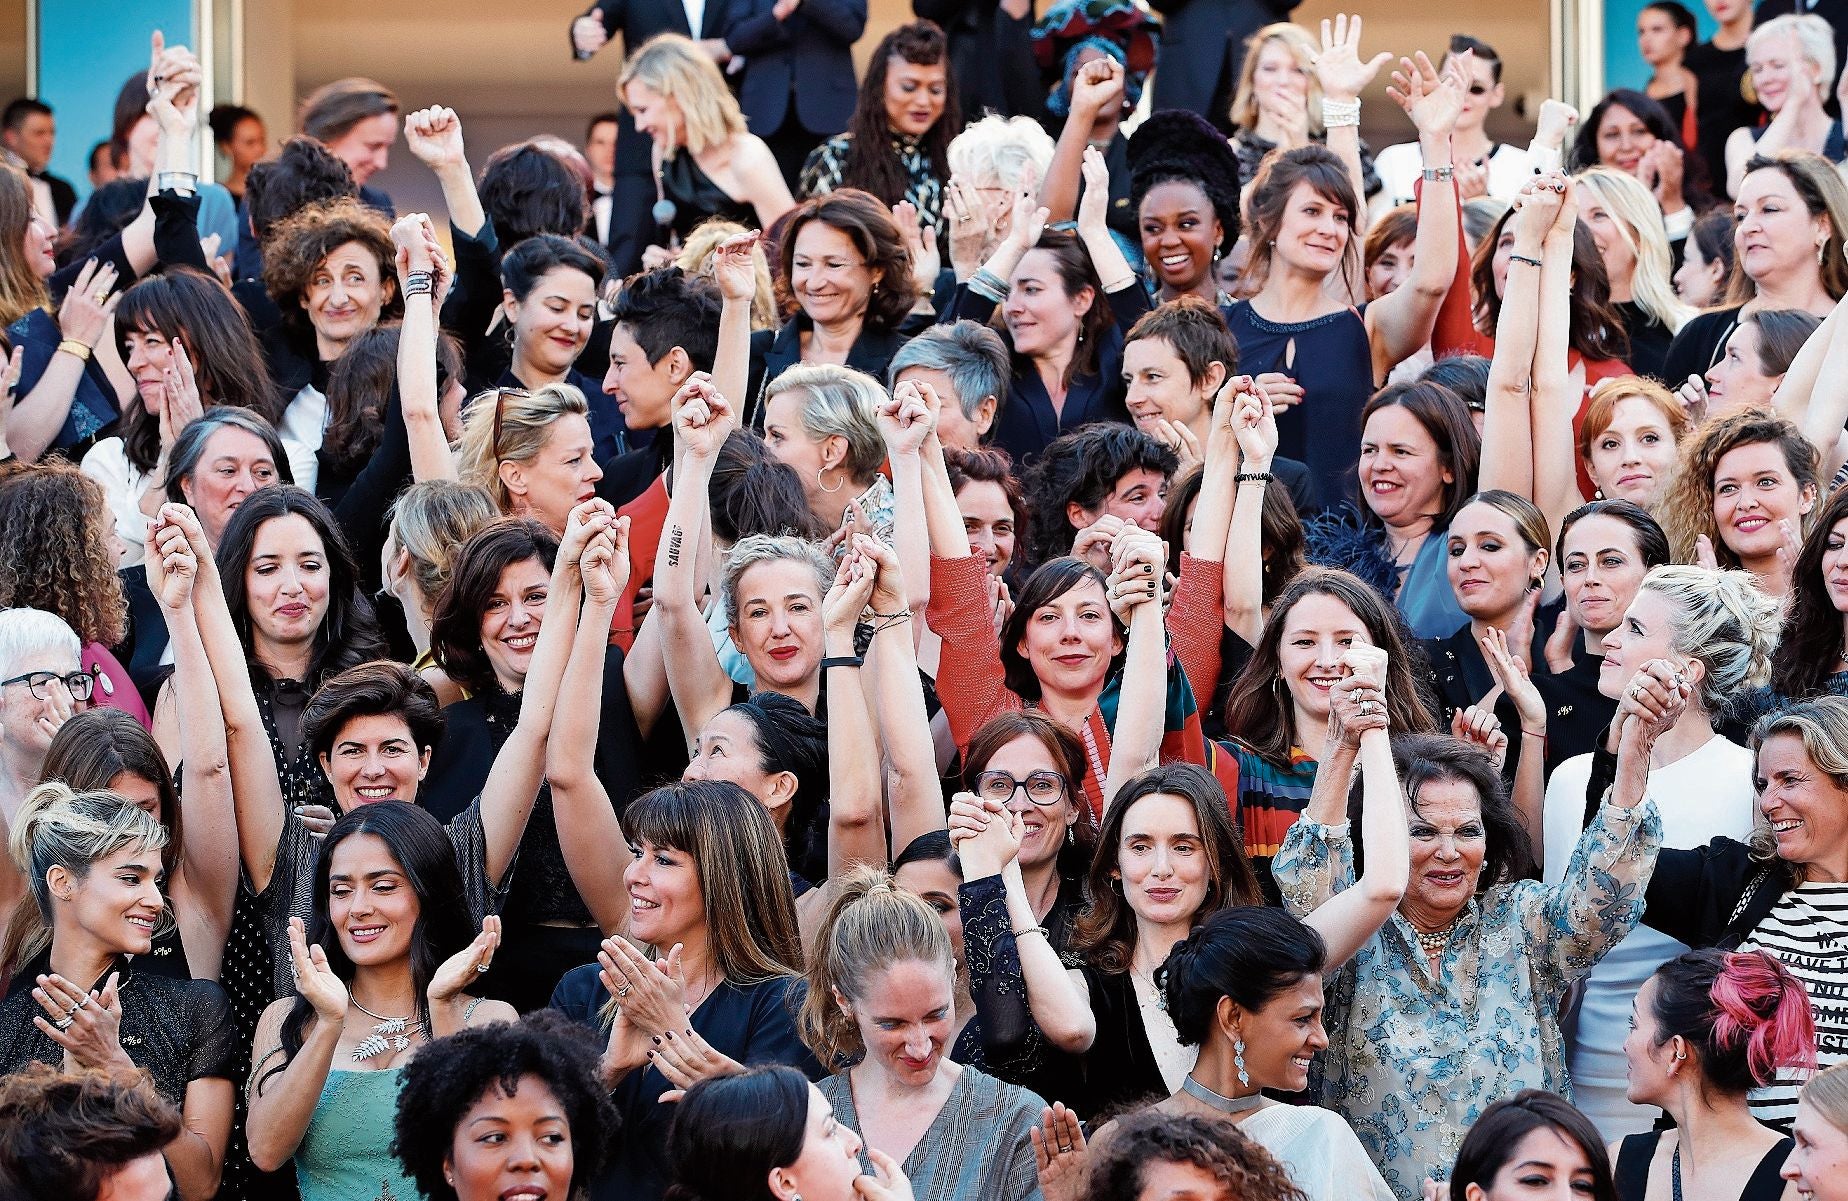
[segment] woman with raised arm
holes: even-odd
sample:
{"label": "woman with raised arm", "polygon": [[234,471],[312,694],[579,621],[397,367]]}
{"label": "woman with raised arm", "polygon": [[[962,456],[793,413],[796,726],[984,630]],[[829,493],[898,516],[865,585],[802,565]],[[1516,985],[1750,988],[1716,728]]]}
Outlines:
{"label": "woman with raised arm", "polygon": [[0,1073],[11,1073],[34,1061],[61,1065],[66,1072],[90,1070],[144,1072],[161,1096],[180,1110],[184,1129],[163,1151],[180,1201],[208,1201],[217,1194],[232,1117],[238,1042],[223,990],[212,981],[176,979],[139,970],[138,960],[151,952],[165,903],[158,887],[168,833],[151,814],[110,791],[76,793],[55,780],[35,788],[11,823],[9,851],[27,879],[40,921],[51,936],[27,961],[10,965],[5,1001],[0,1003]]}
{"label": "woman with raised arm", "polygon": [[412,805],[396,800],[359,806],[333,823],[316,855],[310,919],[289,918],[287,957],[295,984],[264,1011],[254,1043],[247,1136],[253,1161],[261,1171],[277,1171],[293,1159],[302,1201],[336,1201],[367,1194],[409,1194],[415,1187],[390,1149],[394,1127],[384,1119],[398,1094],[399,1074],[424,1044],[470,1026],[515,1019],[510,1005],[469,995],[500,944],[500,918],[487,914],[478,933],[449,837],[433,817]]}
{"label": "woman with raised arm", "polygon": [[[1764,680],[1777,634],[1778,608],[1743,572],[1717,573],[1700,567],[1666,566],[1649,571],[1619,624],[1605,639],[1600,691],[1619,699],[1662,664],[1689,682],[1690,695],[1676,722],[1657,739],[1648,767],[1650,795],[1674,801],[1660,805],[1664,848],[1698,848],[1716,838],[1745,839],[1754,825],[1751,753],[1715,731],[1715,721],[1737,694]],[[1575,1101],[1611,1138],[1648,1129],[1654,1115],[1626,1101],[1623,1041],[1628,1030],[1630,1000],[1651,972],[1685,948],[1656,930],[1637,928],[1614,946],[1586,978],[1570,1062]],[[1548,781],[1539,848],[1543,880],[1554,885],[1564,878],[1573,847],[1588,820],[1589,793],[1600,793],[1615,771],[1615,730],[1592,752],[1563,762]]]}
{"label": "woman with raised arm", "polygon": [[1635,994],[1625,1052],[1628,1097],[1639,1106],[1659,1107],[1673,1122],[1673,1130],[1649,1129],[1613,1139],[1614,1177],[1619,1201],[1669,1201],[1683,1190],[1719,1201],[1779,1201],[1786,1193],[1780,1175],[1794,1146],[1792,1140],[1754,1120],[1747,1100],[1748,1091],[1774,1083],[1779,1071],[1813,1069],[1816,1034],[1806,989],[1782,964],[1762,951],[1730,952],[1710,949],[1682,954],[1660,966]]}
{"label": "woman with raised arm", "polygon": [[[1348,164],[1331,150],[1307,145],[1269,158],[1246,191],[1247,236],[1253,249],[1249,271],[1258,291],[1226,310],[1227,322],[1239,346],[1240,368],[1270,386],[1273,373],[1296,388],[1271,388],[1273,399],[1288,406],[1279,418],[1280,454],[1308,463],[1323,501],[1332,504],[1353,494],[1352,477],[1363,425],[1362,409],[1393,367],[1427,345],[1458,258],[1457,197],[1450,170],[1449,134],[1462,108],[1465,84],[1455,75],[1441,77],[1421,52],[1415,64],[1403,59],[1390,93],[1418,127],[1427,177],[1438,182],[1422,191],[1413,270],[1406,283],[1384,298],[1357,311],[1351,298],[1363,288],[1359,270],[1364,200],[1356,192]],[[1350,40],[1329,56],[1340,58],[1345,70],[1365,71]]]}
{"label": "woman with raised arm", "polygon": [[1758,156],[1770,157],[1787,150],[1815,153],[1832,163],[1840,163],[1848,154],[1841,120],[1831,118],[1825,109],[1837,71],[1837,43],[1829,24],[1812,12],[1802,11],[1764,21],[1754,28],[1746,41],[1747,70],[1758,102],[1772,118],[1766,126],[1736,128],[1725,142],[1726,192],[1739,197],[1744,176],[1750,171],[1749,161]]}
{"label": "woman with raised arm", "polygon": [[[1410,882],[1397,910],[1339,973],[1331,990],[1330,1035],[1323,1097],[1350,1121],[1390,1187],[1402,1197],[1416,1197],[1424,1179],[1446,1173],[1451,1148],[1489,1102],[1523,1086],[1569,1087],[1558,1009],[1567,989],[1642,918],[1639,888],[1654,865],[1661,824],[1645,794],[1648,751],[1670,721],[1626,721],[1616,787],[1578,843],[1562,882],[1552,887],[1526,879],[1528,837],[1493,763],[1485,752],[1454,737],[1402,736],[1393,748],[1410,822]],[[1306,817],[1290,830],[1272,868],[1290,911],[1303,916],[1351,885],[1354,853],[1340,829]]]}

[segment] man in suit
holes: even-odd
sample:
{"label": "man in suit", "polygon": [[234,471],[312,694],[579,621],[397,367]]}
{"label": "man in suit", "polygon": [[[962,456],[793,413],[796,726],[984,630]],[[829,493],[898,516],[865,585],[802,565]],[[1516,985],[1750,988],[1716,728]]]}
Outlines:
{"label": "man in suit", "polygon": [[[571,23],[570,36],[575,59],[586,62],[620,32],[625,51],[636,49],[659,33],[675,33],[695,39],[722,68],[732,56],[722,36],[727,23],[728,0],[597,0],[591,9]],[[658,197],[653,173],[651,139],[639,134],[625,107],[619,114],[608,239],[613,273],[621,278],[639,269],[643,250],[656,238],[652,208]]]}
{"label": "man in suit", "polygon": [[1162,32],[1152,100],[1154,109],[1184,109],[1198,113],[1226,133],[1230,134],[1229,104],[1241,67],[1246,39],[1266,24],[1286,20],[1301,0],[1150,0],[1151,7],[1162,16]]}
{"label": "man in suit", "polygon": [[851,49],[864,30],[868,15],[866,0],[734,0],[724,39],[731,52],[744,62],[740,102],[750,130],[768,143],[793,194],[805,157],[817,144],[845,130],[854,110],[857,93]]}
{"label": "man in suit", "polygon": [[53,110],[41,102],[26,97],[11,101],[0,116],[0,144],[4,145],[6,161],[26,171],[32,182],[35,210],[45,219],[61,229],[67,223],[76,205],[76,195],[71,183],[48,173],[46,169],[53,154],[56,132]]}

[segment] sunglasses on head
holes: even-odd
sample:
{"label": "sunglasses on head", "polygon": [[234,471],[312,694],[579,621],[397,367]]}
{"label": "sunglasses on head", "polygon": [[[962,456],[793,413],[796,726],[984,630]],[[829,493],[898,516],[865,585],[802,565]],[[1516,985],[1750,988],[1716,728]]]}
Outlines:
{"label": "sunglasses on head", "polygon": [[523,388],[497,388],[491,435],[490,462],[498,462],[500,458],[499,449],[501,443],[505,400],[510,395],[523,399],[530,399],[531,393]]}

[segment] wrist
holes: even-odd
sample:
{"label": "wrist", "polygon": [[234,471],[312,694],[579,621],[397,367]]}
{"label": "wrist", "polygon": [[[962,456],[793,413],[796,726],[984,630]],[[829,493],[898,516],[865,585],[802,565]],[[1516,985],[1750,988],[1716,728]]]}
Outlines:
{"label": "wrist", "polygon": [[854,633],[854,627],[850,625],[845,629],[829,628],[824,633],[824,658],[851,658],[856,656]]}
{"label": "wrist", "polygon": [[1426,168],[1451,166],[1453,162],[1452,141],[1450,132],[1440,133],[1420,132],[1419,142],[1423,164]]}

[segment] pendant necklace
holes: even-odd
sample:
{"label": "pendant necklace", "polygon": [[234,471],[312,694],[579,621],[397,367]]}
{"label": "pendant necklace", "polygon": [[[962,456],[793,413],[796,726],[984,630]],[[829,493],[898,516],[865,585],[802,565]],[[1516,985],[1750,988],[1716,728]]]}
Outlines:
{"label": "pendant necklace", "polygon": [[355,999],[349,998],[355,1008],[378,1023],[372,1032],[353,1049],[352,1056],[353,1061],[364,1061],[389,1052],[402,1052],[410,1046],[411,1038],[409,1033],[412,1016],[400,1017],[388,1017],[369,1010]]}

